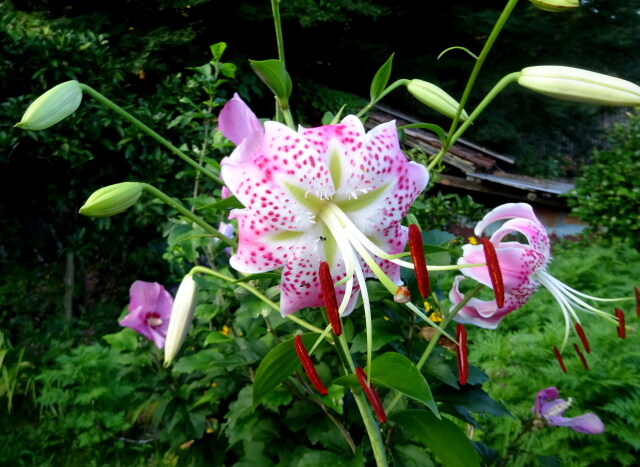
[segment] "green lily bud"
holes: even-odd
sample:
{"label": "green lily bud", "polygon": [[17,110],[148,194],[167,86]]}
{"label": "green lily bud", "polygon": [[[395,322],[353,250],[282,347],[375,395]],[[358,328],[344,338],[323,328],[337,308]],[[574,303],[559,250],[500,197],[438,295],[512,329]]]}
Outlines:
{"label": "green lily bud", "polygon": [[579,0],[530,0],[531,3],[537,8],[541,10],[552,12],[559,12],[568,11],[579,7],[580,5]]}
{"label": "green lily bud", "polygon": [[[443,90],[434,84],[422,80],[414,79],[407,84],[407,90],[422,103],[445,116],[453,119],[460,104]],[[462,122],[468,118],[468,114],[463,110],[460,116]]]}
{"label": "green lily bud", "polygon": [[176,294],[172,309],[164,347],[164,365],[167,366],[172,362],[181,346],[187,333],[189,324],[192,320],[197,300],[197,295],[198,289],[192,275],[188,274],[183,279]]}
{"label": "green lily bud", "polygon": [[557,99],[611,106],[640,106],[640,86],[628,81],[602,74],[576,68],[561,66],[534,66],[523,69],[517,82],[522,86]]}
{"label": "green lily bud", "polygon": [[21,121],[14,126],[27,130],[41,130],[46,129],[61,121],[78,109],[82,99],[82,91],[78,81],[72,80],[57,85],[40,96],[28,107],[21,120]]}
{"label": "green lily bud", "polygon": [[91,195],[79,211],[83,215],[91,217],[109,217],[121,213],[136,203],[142,193],[143,187],[142,183],[132,182],[124,182],[101,188]]}

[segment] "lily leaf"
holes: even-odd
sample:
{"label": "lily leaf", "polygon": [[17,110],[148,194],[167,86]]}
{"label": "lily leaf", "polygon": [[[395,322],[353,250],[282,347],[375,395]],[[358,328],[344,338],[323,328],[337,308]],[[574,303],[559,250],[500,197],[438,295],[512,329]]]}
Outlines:
{"label": "lily leaf", "polygon": [[384,90],[389,80],[391,72],[394,55],[393,53],[389,58],[380,68],[376,73],[372,82],[370,90],[370,95],[371,101],[377,100]]}
{"label": "lily leaf", "polygon": [[288,109],[288,100],[292,91],[292,82],[283,62],[281,60],[272,59],[260,61],[250,60],[250,64],[253,70],[259,77],[270,89],[275,95],[283,109]]}
{"label": "lily leaf", "polygon": [[[301,364],[297,356],[294,346],[294,337],[282,342],[269,351],[260,364],[256,371],[253,387],[253,408],[257,407],[260,402],[266,395],[277,387],[289,377]],[[308,333],[300,335],[305,347],[309,348],[313,345],[320,335],[319,333]]]}
{"label": "lily leaf", "polygon": [[387,352],[374,360],[371,364],[373,369],[365,368],[373,383],[394,389],[403,394],[426,405],[433,413],[436,417],[440,417],[439,413],[429,386],[423,375],[409,359],[403,355],[396,352]]}
{"label": "lily leaf", "polygon": [[404,410],[389,414],[389,419],[397,424],[413,437],[429,448],[440,461],[447,467],[469,467],[480,466],[479,458],[473,446],[462,431],[451,421],[445,418],[439,420],[431,412],[419,410]]}

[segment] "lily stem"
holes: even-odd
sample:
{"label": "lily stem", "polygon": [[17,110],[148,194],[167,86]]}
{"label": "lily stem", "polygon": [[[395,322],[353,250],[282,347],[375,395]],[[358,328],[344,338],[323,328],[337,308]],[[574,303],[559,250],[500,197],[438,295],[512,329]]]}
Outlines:
{"label": "lily stem", "polygon": [[89,95],[111,110],[112,110],[150,136],[168,149],[197,171],[205,175],[223,186],[224,182],[220,178],[199,164],[170,142],[128,112],[100,93],[86,84],[80,83],[81,90]]}
{"label": "lily stem", "polygon": [[237,248],[237,244],[234,240],[227,237],[210,225],[187,209],[180,203],[153,186],[146,183],[141,183],[143,190],[149,193],[162,201],[196,224],[204,229],[208,233],[217,238],[222,242],[234,248]]}
{"label": "lily stem", "polygon": [[[266,304],[273,310],[279,312],[280,310],[279,306],[267,297],[255,287],[245,282],[238,282],[236,278],[226,275],[212,269],[201,266],[196,266],[191,269],[190,274],[200,273],[212,276],[225,281],[236,284],[240,287],[243,288],[251,293]],[[286,317],[287,318],[304,328],[310,331],[322,334],[323,330],[291,314]]]}

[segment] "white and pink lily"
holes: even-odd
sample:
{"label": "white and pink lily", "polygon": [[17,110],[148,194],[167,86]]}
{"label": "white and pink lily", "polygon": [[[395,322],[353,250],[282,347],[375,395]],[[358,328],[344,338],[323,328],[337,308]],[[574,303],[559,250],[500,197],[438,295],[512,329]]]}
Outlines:
{"label": "white and pink lily", "polygon": [[[459,322],[472,324],[485,328],[494,329],[506,315],[522,306],[538,288],[541,284],[554,296],[564,315],[566,327],[563,348],[566,344],[571,326],[575,322],[577,333],[588,351],[588,344],[584,336],[576,309],[602,317],[614,324],[618,324],[618,320],[610,314],[596,308],[584,300],[607,302],[619,301],[627,299],[604,299],[587,295],[573,289],[552,276],[546,270],[551,259],[549,237],[545,228],[535,215],[531,206],[525,203],[511,203],[497,207],[486,215],[475,227],[475,235],[480,236],[491,223],[506,220],[489,238],[495,249],[504,284],[504,304],[499,308],[495,300],[483,300],[473,297],[461,308],[454,319]],[[458,287],[465,276],[492,288],[490,275],[486,267],[460,269],[464,276],[457,276],[449,295],[454,307],[465,298]],[[484,248],[480,245],[467,244],[463,246],[463,255],[458,262],[458,266],[485,262]],[[510,234],[520,234],[526,238],[527,243],[503,240]]]}
{"label": "white and pink lily", "polygon": [[350,114],[339,123],[313,128],[299,128],[297,132],[279,122],[267,121],[263,126],[246,104],[236,95],[225,106],[219,115],[219,129],[238,147],[221,162],[221,175],[228,188],[245,207],[232,211],[231,216],[237,219],[239,244],[236,254],[230,258],[230,265],[243,273],[258,273],[283,268],[280,287],[282,316],[307,307],[319,307],[324,305],[318,272],[320,262],[327,262],[335,282],[340,314],[344,315],[353,309],[359,289],[368,305],[364,283],[367,277],[378,277],[393,294],[400,283],[399,265],[414,266],[399,259],[407,242],[407,228],[399,224],[410,206],[427,185],[429,178],[428,170],[420,164],[409,161],[400,148],[394,121],[386,123],[366,132],[359,118]]}

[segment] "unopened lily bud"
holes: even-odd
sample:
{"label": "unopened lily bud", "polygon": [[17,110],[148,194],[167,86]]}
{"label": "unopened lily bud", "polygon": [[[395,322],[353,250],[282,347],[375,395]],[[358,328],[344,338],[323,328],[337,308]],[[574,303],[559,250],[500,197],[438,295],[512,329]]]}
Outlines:
{"label": "unopened lily bud", "polygon": [[192,321],[193,315],[197,301],[197,285],[191,274],[187,274],[184,278],[180,285],[174,301],[164,347],[164,365],[167,366],[172,362],[181,346],[187,333],[189,325]]}
{"label": "unopened lily bud", "polygon": [[[443,90],[434,84],[422,80],[412,79],[407,86],[408,91],[422,103],[436,111],[450,118],[454,118],[460,104]],[[468,114],[463,110],[460,116],[460,120],[464,121],[468,118]]]}
{"label": "unopened lily bud", "polygon": [[46,129],[61,121],[78,109],[82,99],[82,91],[78,81],[72,80],[60,84],[46,92],[39,97],[28,107],[21,120],[21,121],[14,126],[27,130],[41,130]]}
{"label": "unopened lily bud", "polygon": [[393,298],[396,303],[407,303],[411,301],[411,296],[410,292],[408,288],[404,286],[399,286],[396,291],[393,297]]}
{"label": "unopened lily bud", "polygon": [[640,106],[640,86],[625,80],[594,72],[565,66],[534,66],[523,69],[517,82],[522,86],[545,95],[559,99],[593,104],[613,106]]}
{"label": "unopened lily bud", "polygon": [[537,8],[545,11],[556,12],[570,11],[571,10],[579,7],[580,5],[579,0],[530,0],[531,3]]}
{"label": "unopened lily bud", "polygon": [[91,217],[109,217],[121,213],[136,203],[142,192],[143,184],[135,182],[124,182],[101,188],[91,195],[79,211],[83,215]]}

